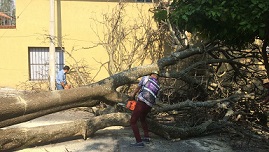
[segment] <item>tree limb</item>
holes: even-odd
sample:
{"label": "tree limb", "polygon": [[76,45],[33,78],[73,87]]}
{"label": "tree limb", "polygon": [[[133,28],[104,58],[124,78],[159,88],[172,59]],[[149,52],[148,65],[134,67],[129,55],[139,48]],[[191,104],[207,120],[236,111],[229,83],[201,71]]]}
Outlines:
{"label": "tree limb", "polygon": [[96,117],[86,120],[77,120],[72,122],[52,125],[35,127],[27,128],[16,128],[0,129],[0,151],[5,150],[10,150],[18,148],[23,148],[40,144],[50,143],[59,139],[63,139],[69,137],[76,137],[82,135],[84,139],[93,134],[97,131],[104,128],[111,126],[128,126],[129,124],[130,115],[125,113],[113,113],[109,114]]}

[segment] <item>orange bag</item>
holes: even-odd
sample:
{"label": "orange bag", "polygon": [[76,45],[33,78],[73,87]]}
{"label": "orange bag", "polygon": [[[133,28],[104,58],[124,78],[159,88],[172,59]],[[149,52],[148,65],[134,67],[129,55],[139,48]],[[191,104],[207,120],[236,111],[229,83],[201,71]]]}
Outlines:
{"label": "orange bag", "polygon": [[136,101],[134,100],[129,100],[127,103],[126,108],[127,108],[133,111],[134,110],[136,105]]}

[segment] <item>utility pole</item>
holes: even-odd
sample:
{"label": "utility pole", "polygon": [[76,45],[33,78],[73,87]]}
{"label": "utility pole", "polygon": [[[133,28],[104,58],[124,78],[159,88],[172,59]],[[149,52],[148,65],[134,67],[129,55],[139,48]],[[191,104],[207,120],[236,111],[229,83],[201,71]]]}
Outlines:
{"label": "utility pole", "polygon": [[49,79],[50,83],[49,81],[50,85],[50,89],[52,90],[55,90],[55,77],[56,79],[55,72],[56,71],[55,64],[55,43],[54,45],[55,37],[55,8],[54,4],[55,6],[54,0],[50,0],[50,31],[49,29],[50,33],[50,39],[49,56],[49,75],[50,81]]}

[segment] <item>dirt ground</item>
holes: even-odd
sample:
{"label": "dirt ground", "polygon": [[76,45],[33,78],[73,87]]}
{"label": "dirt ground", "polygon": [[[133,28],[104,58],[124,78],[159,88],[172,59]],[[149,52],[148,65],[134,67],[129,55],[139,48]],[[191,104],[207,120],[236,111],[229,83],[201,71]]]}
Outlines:
{"label": "dirt ground", "polygon": [[[152,133],[151,134],[152,143],[148,144],[143,148],[136,148],[128,146],[135,141],[133,135],[132,131],[130,127],[112,126],[98,131],[91,137],[86,140],[80,137],[71,138],[46,144],[18,150],[15,152],[138,152],[136,151],[145,152],[269,152],[269,149],[264,148],[261,144],[254,141],[250,139],[246,141],[239,138],[233,137],[232,138],[225,134],[213,135],[202,137],[194,138],[183,140],[178,139],[173,141],[165,139]],[[37,126],[54,124],[68,122],[78,119],[86,119],[94,116],[92,113],[82,108],[77,108],[59,112],[41,117],[30,121],[18,124],[10,127],[32,127]],[[9,92],[8,96],[12,96],[16,95],[16,92],[4,89],[0,89],[0,96],[7,96],[6,92]]]}

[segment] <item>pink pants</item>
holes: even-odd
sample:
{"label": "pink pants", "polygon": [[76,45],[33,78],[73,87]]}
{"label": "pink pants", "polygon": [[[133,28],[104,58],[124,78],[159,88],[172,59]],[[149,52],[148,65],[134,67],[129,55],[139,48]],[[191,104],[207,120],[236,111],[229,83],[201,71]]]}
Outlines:
{"label": "pink pants", "polygon": [[144,137],[149,137],[149,133],[148,128],[146,121],[146,117],[149,112],[151,111],[151,107],[149,106],[145,103],[141,101],[137,101],[136,107],[135,108],[133,112],[131,117],[130,124],[132,128],[134,135],[136,139],[136,142],[142,142],[141,135],[140,137],[139,129],[137,125],[137,122],[140,118],[141,125],[144,132]]}

